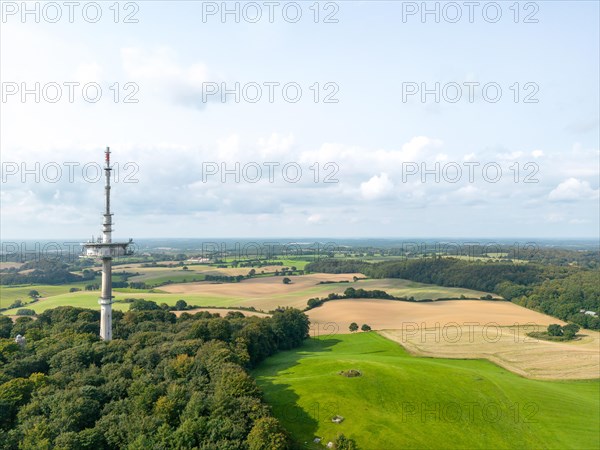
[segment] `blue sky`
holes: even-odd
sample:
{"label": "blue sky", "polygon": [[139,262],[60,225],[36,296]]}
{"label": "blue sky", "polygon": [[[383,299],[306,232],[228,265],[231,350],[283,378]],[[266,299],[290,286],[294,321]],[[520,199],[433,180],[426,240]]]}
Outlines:
{"label": "blue sky", "polygon": [[[124,237],[331,236],[413,237],[418,236],[473,237],[598,237],[599,228],[599,3],[595,2],[520,2],[519,22],[514,24],[513,2],[499,2],[503,16],[495,23],[487,22],[478,8],[470,24],[464,2],[457,2],[464,16],[456,24],[416,14],[403,22],[402,13],[412,2],[320,2],[320,23],[314,23],[313,2],[298,2],[303,17],[296,23],[287,22],[277,7],[272,24],[266,19],[268,5],[257,1],[264,17],[257,23],[216,15],[201,19],[210,2],[137,2],[136,23],[123,23],[124,16],[135,8],[120,2],[119,23],[114,23],[110,3],[101,3],[102,19],[91,24],[76,10],[73,23],[68,23],[66,6],[57,24],[9,13],[4,8],[0,32],[0,71],[5,97],[1,102],[2,198],[2,238],[67,238],[87,236],[100,228],[103,184],[82,176],[81,165],[102,161],[102,149],[109,144],[118,163],[135,162],[139,168],[128,184],[119,179],[113,190],[116,234]],[[42,86],[63,82],[99,83],[103,94],[97,103],[86,102],[76,87],[73,104],[67,101],[66,89],[58,103],[6,94],[13,87],[38,83]],[[207,94],[207,83],[232,89],[236,82],[245,87],[262,86],[263,98],[257,103]],[[460,86],[462,96],[456,103],[417,95],[402,99],[408,83],[428,89]],[[236,183],[233,176],[202,176],[208,164],[234,169],[236,161],[249,169]],[[303,91],[297,104],[285,101],[280,86],[295,82]],[[481,86],[489,83],[501,87],[502,95],[496,103],[484,100]],[[280,170],[287,163],[303,172],[294,184]],[[135,83],[137,103],[124,103],[125,83]],[[20,176],[22,167],[34,168],[40,162],[41,180]],[[55,162],[65,170],[55,183],[52,170],[42,171]],[[66,175],[65,162],[78,162],[72,183]],[[265,82],[275,83],[273,104],[267,101]],[[279,163],[270,183],[264,163]],[[324,14],[336,10],[337,23],[323,23]],[[257,183],[249,182],[257,165],[264,170]],[[474,101],[469,101],[465,83],[474,83]],[[526,14],[533,12],[537,23],[522,23]],[[324,95],[335,92],[336,103],[324,103]],[[421,178],[423,167],[441,175],[438,183],[434,173]],[[119,83],[120,100],[114,103],[115,82]],[[315,83],[319,83],[319,102],[314,102]],[[498,181],[492,182],[497,167],[503,171]],[[325,175],[335,172],[331,183],[322,182]],[[537,103],[523,102],[528,93]],[[315,183],[315,162],[321,171]]]}

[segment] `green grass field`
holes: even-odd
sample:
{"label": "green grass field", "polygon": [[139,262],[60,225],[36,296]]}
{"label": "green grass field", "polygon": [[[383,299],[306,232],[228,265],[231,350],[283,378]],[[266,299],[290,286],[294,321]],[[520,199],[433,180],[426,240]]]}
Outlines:
{"label": "green grass field", "polygon": [[[225,300],[221,297],[216,297],[204,296],[199,294],[191,295],[160,293],[150,293],[146,290],[121,289],[113,289],[113,295],[117,303],[113,304],[113,309],[125,311],[129,309],[129,303],[122,303],[125,298],[142,298],[160,303],[165,303],[169,305],[174,305],[180,299],[185,299],[190,305],[195,304],[199,306],[218,306],[222,307],[231,306],[235,306],[240,302],[233,299],[229,301]],[[81,291],[72,293],[65,293],[48,297],[35,303],[28,304],[22,307],[34,310],[37,314],[49,309],[62,306],[69,306],[85,308],[98,309],[98,299],[100,295],[100,291]],[[13,309],[2,312],[4,314],[15,314],[18,309]]]}
{"label": "green grass field", "polygon": [[96,277],[94,281],[89,280],[84,282],[59,285],[47,285],[35,284],[12,286],[4,286],[0,285],[0,307],[7,307],[15,301],[15,300],[20,299],[24,302],[32,301],[28,294],[32,290],[37,290],[40,294],[41,297],[50,297],[69,293],[70,288],[75,288],[84,289],[85,286],[92,283],[100,283],[100,277]]}
{"label": "green grass field", "polygon": [[[317,339],[310,339],[299,349],[280,353],[266,360],[253,372],[274,412],[302,448],[324,448],[312,442],[315,437],[323,438],[322,444],[333,441],[339,432],[355,439],[360,449],[436,449],[441,448],[484,449],[592,449],[600,447],[600,381],[577,382],[539,381],[523,378],[484,360],[457,360],[413,357],[397,344],[373,332],[348,335],[321,336]],[[350,378],[339,375],[340,370],[359,369],[363,376]],[[331,423],[331,417],[341,415],[346,419],[340,424]]]}

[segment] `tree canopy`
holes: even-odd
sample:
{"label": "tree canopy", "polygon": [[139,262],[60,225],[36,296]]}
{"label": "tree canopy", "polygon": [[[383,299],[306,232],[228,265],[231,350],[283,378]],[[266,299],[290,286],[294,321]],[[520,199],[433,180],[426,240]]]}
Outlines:
{"label": "tree canopy", "polygon": [[[98,339],[99,311],[63,306],[45,311],[35,320],[22,316],[14,324],[0,318],[0,448],[9,450],[22,448],[107,449],[145,448],[168,449],[287,449],[291,443],[288,436],[263,401],[259,389],[246,370],[278,350],[296,347],[308,336],[308,318],[295,309],[279,309],[269,318],[245,317],[239,313],[224,317],[206,312],[176,316],[172,313],[139,301],[138,307],[127,312],[113,311],[114,341],[104,342]],[[27,344],[22,347],[13,342],[17,333],[26,336]]]}

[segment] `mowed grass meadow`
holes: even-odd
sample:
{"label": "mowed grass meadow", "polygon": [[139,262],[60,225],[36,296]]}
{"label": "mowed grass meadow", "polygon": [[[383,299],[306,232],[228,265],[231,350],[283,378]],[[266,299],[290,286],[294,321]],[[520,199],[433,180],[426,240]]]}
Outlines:
{"label": "mowed grass meadow", "polygon": [[[399,345],[373,332],[348,335],[335,335],[309,339],[301,348],[281,353],[268,359],[252,372],[275,414],[292,434],[296,442],[305,448],[321,448],[340,433],[355,439],[360,449],[415,449],[438,448],[487,449],[565,449],[570,448],[591,449],[600,447],[600,381],[542,381],[523,378],[484,360],[460,360],[412,357]],[[340,370],[359,369],[363,376],[351,378],[340,375]],[[338,425],[330,420],[336,415],[344,416],[344,421]],[[312,443],[315,437],[322,438],[321,444]]]}

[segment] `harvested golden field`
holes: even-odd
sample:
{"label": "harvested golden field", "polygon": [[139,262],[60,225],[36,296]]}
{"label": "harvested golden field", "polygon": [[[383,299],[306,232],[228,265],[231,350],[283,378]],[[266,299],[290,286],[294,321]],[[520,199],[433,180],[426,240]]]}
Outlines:
{"label": "harvested golden field", "polygon": [[[317,285],[322,281],[340,281],[345,280],[352,281],[352,276],[361,274],[322,274],[318,273],[308,275],[288,277],[292,280],[291,284],[285,285],[282,281],[283,277],[275,277],[253,278],[245,280],[241,283],[227,283],[217,284],[208,282],[186,283],[174,284],[161,287],[161,290],[171,293],[187,293],[191,294],[199,292],[209,294],[219,294],[224,295],[237,296],[243,293],[245,296],[254,297],[267,295],[286,294],[304,290],[308,287]],[[346,283],[338,285],[335,284],[327,285],[333,289],[338,287],[343,290],[347,288]]]}
{"label": "harvested golden field", "polygon": [[[382,330],[380,334],[401,344],[414,355],[458,359],[474,359],[485,358],[515,373],[529,378],[544,379],[600,379],[600,333],[588,330],[580,330],[580,340],[565,342],[552,342],[528,337],[527,333],[534,330],[535,326],[510,326],[506,327],[490,326],[445,326],[420,329]],[[539,326],[540,331],[546,328]],[[554,323],[559,322],[553,318]]]}
{"label": "harvested golden field", "polygon": [[292,283],[286,285],[282,283],[283,277],[262,277],[247,279],[239,283],[220,283],[202,282],[173,284],[159,287],[161,291],[170,294],[176,294],[184,298],[188,296],[200,295],[208,299],[222,299],[228,302],[227,306],[252,306],[267,311],[280,306],[289,306],[303,309],[308,299],[314,296],[325,296],[331,292],[342,293],[351,283],[317,284],[322,281],[352,281],[354,275],[360,276],[360,274],[312,274],[300,276],[290,276]]}
{"label": "harvested golden field", "polygon": [[548,325],[552,323],[564,324],[560,320],[525,308],[506,301],[460,300],[455,300],[431,302],[408,302],[374,299],[353,299],[351,300],[338,300],[327,302],[322,306],[307,312],[312,320],[322,322],[336,322],[340,328],[340,333],[348,333],[348,325],[353,322],[369,324],[374,330],[395,329],[402,329],[404,324],[416,324],[422,328],[432,328],[437,324],[460,323],[474,323],[482,326],[489,323],[495,323],[500,326],[532,323],[540,325]]}
{"label": "harvested golden field", "polygon": [[328,335],[349,333],[348,325],[354,321],[360,326],[366,323],[386,337],[400,343],[411,353],[421,356],[463,359],[487,359],[522,376],[540,379],[589,379],[600,378],[600,333],[587,330],[580,331],[581,339],[569,342],[549,342],[528,337],[527,332],[542,331],[551,323],[565,324],[558,319],[503,301],[460,300],[418,303],[369,299],[332,301],[308,312],[313,326],[313,335]]}

